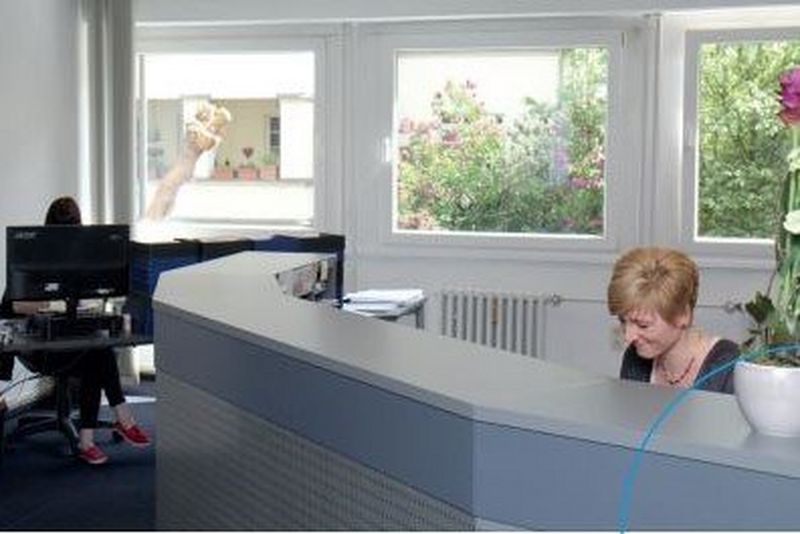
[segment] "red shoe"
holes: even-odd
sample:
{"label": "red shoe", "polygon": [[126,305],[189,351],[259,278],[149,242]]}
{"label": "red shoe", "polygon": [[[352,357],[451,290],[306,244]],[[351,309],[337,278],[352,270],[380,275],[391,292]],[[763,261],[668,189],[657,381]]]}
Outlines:
{"label": "red shoe", "polygon": [[91,465],[99,465],[104,463],[108,460],[108,456],[98,447],[94,445],[84,450],[79,450],[78,458],[87,463]]}
{"label": "red shoe", "polygon": [[134,424],[126,428],[119,422],[115,422],[113,426],[113,431],[134,447],[144,448],[150,445],[151,441],[147,434],[138,426]]}

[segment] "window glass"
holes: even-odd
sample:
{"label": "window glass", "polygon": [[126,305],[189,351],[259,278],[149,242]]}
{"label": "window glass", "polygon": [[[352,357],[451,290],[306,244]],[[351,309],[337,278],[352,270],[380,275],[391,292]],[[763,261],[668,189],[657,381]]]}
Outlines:
{"label": "window glass", "polygon": [[697,236],[708,238],[769,238],[776,232],[780,183],[787,170],[786,158],[790,142],[790,132],[777,116],[780,107],[777,99],[779,73],[800,63],[800,41],[753,42],[736,42],[706,43],[700,47],[698,62],[698,136],[697,173],[698,189]]}
{"label": "window glass", "polygon": [[587,234],[604,234],[606,133],[608,110],[608,50],[604,48],[563,48],[464,51],[406,51],[397,54],[395,121],[397,154],[395,170],[394,225],[395,231]]}
{"label": "window glass", "polygon": [[270,224],[286,226],[310,226],[313,216],[314,180],[314,131],[315,59],[313,51],[227,54],[145,54],[141,62],[146,120],[142,137],[146,142],[143,182],[143,216],[147,219],[212,223],[216,222]]}

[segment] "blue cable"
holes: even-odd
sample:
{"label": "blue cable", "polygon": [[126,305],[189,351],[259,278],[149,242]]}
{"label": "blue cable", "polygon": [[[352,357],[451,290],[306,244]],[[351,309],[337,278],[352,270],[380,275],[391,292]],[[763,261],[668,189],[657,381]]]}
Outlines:
{"label": "blue cable", "polygon": [[735,359],[720,366],[710,371],[696,380],[691,388],[680,391],[667,405],[656,418],[647,431],[634,453],[633,459],[624,478],[618,518],[618,525],[620,534],[624,534],[627,529],[629,517],[630,506],[633,494],[633,486],[640,467],[643,461],[645,449],[657,429],[672,413],[685,398],[712,377],[740,362],[759,356],[794,349],[800,349],[800,344],[795,343],[765,347],[744,353]]}

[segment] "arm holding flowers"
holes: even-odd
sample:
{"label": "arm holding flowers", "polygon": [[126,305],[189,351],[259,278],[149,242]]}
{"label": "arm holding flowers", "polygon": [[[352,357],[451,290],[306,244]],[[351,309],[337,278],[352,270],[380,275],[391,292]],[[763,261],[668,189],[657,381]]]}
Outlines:
{"label": "arm holding flowers", "polygon": [[206,103],[200,106],[193,120],[186,126],[186,139],[182,153],[179,158],[169,171],[162,177],[152,200],[147,209],[145,217],[152,220],[161,220],[171,212],[180,187],[192,178],[195,166],[198,160],[203,153],[216,147],[222,140],[225,129],[232,119],[229,111],[223,107]]}

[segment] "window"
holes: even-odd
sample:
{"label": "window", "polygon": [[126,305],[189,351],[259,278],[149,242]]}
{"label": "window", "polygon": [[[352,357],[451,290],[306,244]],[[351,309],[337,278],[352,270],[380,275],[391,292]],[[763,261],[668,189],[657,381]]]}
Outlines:
{"label": "window", "polygon": [[357,89],[358,116],[356,146],[359,174],[360,229],[370,253],[444,257],[455,252],[466,257],[552,258],[552,251],[577,260],[614,250],[635,238],[637,212],[625,208],[637,202],[640,190],[637,182],[643,144],[641,43],[645,35],[637,19],[598,19],[438,22],[371,25],[362,29],[359,45],[365,77]]}
{"label": "window", "polygon": [[268,136],[268,140],[267,148],[269,152],[275,155],[280,155],[280,142],[281,138],[280,131],[280,117],[269,117]]}
{"label": "window", "polygon": [[400,148],[395,169],[395,229],[428,232],[540,233],[604,235],[606,128],[608,117],[608,50],[600,47],[570,48],[489,49],[458,51],[400,51],[397,56],[396,145]]}
{"label": "window", "polygon": [[[192,223],[263,224],[297,227],[311,227],[314,216],[316,59],[314,50],[282,50],[277,52],[205,53],[144,53],[140,60],[142,124],[140,138],[146,140],[145,161],[141,167],[142,215],[148,218]],[[282,139],[291,139],[291,149],[282,149]],[[269,117],[267,139],[264,135],[264,117]]]}
{"label": "window", "polygon": [[779,107],[777,96],[779,74],[791,66],[800,64],[800,41],[737,38],[733,36],[714,36],[710,35],[701,36],[690,51],[689,66],[696,62],[696,107],[689,112],[696,113],[697,148],[694,157],[688,156],[689,171],[696,181],[695,220],[695,239],[766,239],[775,234],[781,181],[787,170],[786,156],[789,150],[790,132],[777,117]]}
{"label": "window", "polygon": [[[663,19],[664,56],[661,65],[658,153],[659,192],[665,206],[659,218],[661,233],[656,238],[675,243],[710,264],[759,268],[771,266],[774,250],[771,237],[776,234],[781,182],[786,170],[790,133],[777,116],[780,107],[778,99],[778,74],[800,61],[800,40],[797,36],[798,12],[796,8],[759,10],[733,10],[695,15],[677,14]],[[673,193],[665,189],[672,180],[678,184]],[[672,234],[669,229],[671,224],[679,232]],[[674,113],[679,107],[683,114]]]}

